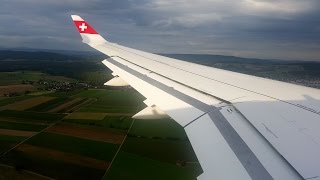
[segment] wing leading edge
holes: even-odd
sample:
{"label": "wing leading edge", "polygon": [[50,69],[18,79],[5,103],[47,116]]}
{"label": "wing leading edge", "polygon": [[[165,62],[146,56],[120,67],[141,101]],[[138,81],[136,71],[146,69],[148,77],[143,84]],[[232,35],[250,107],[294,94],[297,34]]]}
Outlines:
{"label": "wing leading edge", "polygon": [[109,56],[103,63],[113,71],[113,75],[130,85],[147,98],[146,104],[151,107],[155,106],[180,124],[185,130],[204,172],[197,179],[268,179],[320,179],[320,130],[320,94],[319,90],[290,84],[207,67],[136,50],[108,42],[103,38],[87,23],[80,17],[76,15],[71,15],[82,37],[83,42]]}

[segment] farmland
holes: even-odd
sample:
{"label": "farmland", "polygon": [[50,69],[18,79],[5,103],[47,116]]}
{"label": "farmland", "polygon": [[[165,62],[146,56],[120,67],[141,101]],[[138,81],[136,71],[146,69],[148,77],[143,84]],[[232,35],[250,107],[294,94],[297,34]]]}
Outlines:
{"label": "farmland", "polygon": [[4,85],[4,86],[21,84],[24,81],[37,81],[41,79],[43,79],[55,81],[65,81],[70,82],[75,81],[74,79],[65,77],[63,76],[58,76],[50,75],[37,71],[16,71],[12,72],[0,72],[0,85]]}
{"label": "farmland", "polygon": [[191,180],[195,179],[195,175],[200,173],[199,166],[196,164],[192,164],[187,167],[180,167],[176,165],[161,162],[148,158],[130,153],[124,152],[120,152],[117,157],[115,161],[108,174],[103,178],[106,180],[115,180],[138,179],[151,179],[155,180],[172,179]]}
{"label": "farmland", "polygon": [[9,94],[13,92],[18,93],[22,93],[36,91],[36,87],[32,85],[28,84],[17,84],[19,85],[14,85],[0,86],[0,96],[8,95]]}
{"label": "farmland", "polygon": [[[153,120],[133,120],[131,117],[145,106],[142,102],[145,98],[129,87],[119,88],[110,88],[102,86],[111,76],[108,70],[99,61],[69,56],[56,56],[52,53],[50,56],[32,57],[32,53],[27,53],[17,59],[6,57],[4,61],[0,59],[0,179],[21,179],[25,178],[34,179],[113,179],[194,179],[201,173],[201,169],[193,152],[189,142],[183,129],[171,119]],[[48,58],[58,58],[49,62]]]}
{"label": "farmland", "polygon": [[[0,163],[10,168],[10,174],[14,173],[14,169],[21,169],[26,173],[30,171],[38,174],[37,178],[49,177],[59,179],[102,179],[132,179],[146,177],[164,179],[171,177],[178,179],[193,179],[202,172],[200,167],[184,132],[182,128],[172,120],[168,119],[156,120],[134,120],[130,117],[145,105],[142,105],[143,97],[136,92],[130,89],[109,90],[99,88],[63,93],[59,92],[46,94],[42,93],[2,99],[2,103],[0,114],[0,152],[5,153],[1,158]],[[180,166],[178,162],[187,162],[191,164]],[[125,175],[117,173],[122,169]],[[112,160],[114,164],[110,167]],[[143,169],[148,170],[147,174]],[[10,148],[14,149],[7,152]]]}
{"label": "farmland", "polygon": [[16,110],[23,110],[28,109],[41,104],[49,101],[55,98],[51,97],[43,96],[38,96],[40,97],[36,97],[32,98],[17,102],[10,104],[2,108],[5,108],[3,109]]}
{"label": "farmland", "polygon": [[[138,104],[139,100],[142,100],[142,96],[135,92],[127,92],[130,90],[108,90],[110,91],[102,90],[90,90],[92,91],[87,91],[80,93],[75,97],[97,98],[96,99],[97,101],[88,106],[79,110],[82,112],[95,112],[116,113],[133,113],[137,111]],[[111,93],[106,93],[106,92],[110,92]]]}

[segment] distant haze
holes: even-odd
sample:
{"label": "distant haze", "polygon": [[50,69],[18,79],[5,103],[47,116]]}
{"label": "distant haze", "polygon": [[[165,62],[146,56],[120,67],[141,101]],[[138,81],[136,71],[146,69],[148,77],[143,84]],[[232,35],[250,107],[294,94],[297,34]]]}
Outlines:
{"label": "distant haze", "polygon": [[197,1],[189,0],[102,0],[89,1],[85,0],[41,1],[37,0],[2,0],[0,8],[0,48],[18,48],[53,49],[86,51],[90,49],[82,43],[79,35],[73,26],[70,16],[72,14],[78,14],[88,21],[96,30],[109,40],[127,46],[151,52],[162,53],[214,54],[256,58],[298,60],[320,60],[320,0],[228,0],[224,1],[218,0],[201,0]]}

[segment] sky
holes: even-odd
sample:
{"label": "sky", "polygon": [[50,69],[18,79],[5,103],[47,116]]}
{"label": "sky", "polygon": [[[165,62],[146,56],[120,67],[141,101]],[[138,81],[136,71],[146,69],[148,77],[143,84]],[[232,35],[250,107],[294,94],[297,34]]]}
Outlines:
{"label": "sky", "polygon": [[320,60],[320,0],[314,0],[48,0],[44,1],[38,0],[0,0],[0,48],[25,48],[71,50],[84,51],[91,49],[81,42],[80,37],[71,20],[70,15],[75,14],[79,15],[84,19],[109,41],[145,51],[159,53],[176,53],[230,55],[235,56],[271,59],[304,60]]}

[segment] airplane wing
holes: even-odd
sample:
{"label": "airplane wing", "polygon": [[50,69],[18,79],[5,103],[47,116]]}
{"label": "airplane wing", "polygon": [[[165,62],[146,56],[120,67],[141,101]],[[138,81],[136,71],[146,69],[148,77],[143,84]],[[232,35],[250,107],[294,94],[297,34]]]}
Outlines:
{"label": "airplane wing", "polygon": [[109,85],[120,86],[130,85],[146,98],[145,103],[148,107],[133,117],[140,118],[156,118],[164,116],[169,116],[184,128],[204,172],[198,178],[199,180],[226,179],[234,180],[243,179],[286,179],[290,180],[299,179],[320,179],[320,91],[315,89],[272,80],[219,69],[209,67],[166,57],[133,49],[109,42],[102,37],[85,21],[77,15],[71,16],[84,42],[93,48],[111,57],[102,61],[112,71],[115,78],[105,84]]}

